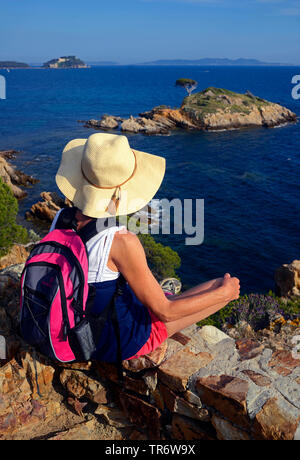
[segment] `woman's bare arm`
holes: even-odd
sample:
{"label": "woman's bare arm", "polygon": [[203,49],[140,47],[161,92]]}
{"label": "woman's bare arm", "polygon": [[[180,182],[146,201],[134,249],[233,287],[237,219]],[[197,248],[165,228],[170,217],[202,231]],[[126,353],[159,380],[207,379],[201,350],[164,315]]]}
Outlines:
{"label": "woman's bare arm", "polygon": [[178,298],[174,301],[167,299],[161,287],[152,274],[148,266],[144,250],[139,240],[135,234],[128,232],[124,233],[118,232],[115,236],[110,255],[110,260],[124,276],[140,301],[154,312],[158,318],[165,322],[173,321],[193,314],[207,309],[209,315],[214,305],[218,305],[225,304],[239,296],[239,280],[228,275],[224,279],[222,283],[218,283],[215,289],[181,298]]}

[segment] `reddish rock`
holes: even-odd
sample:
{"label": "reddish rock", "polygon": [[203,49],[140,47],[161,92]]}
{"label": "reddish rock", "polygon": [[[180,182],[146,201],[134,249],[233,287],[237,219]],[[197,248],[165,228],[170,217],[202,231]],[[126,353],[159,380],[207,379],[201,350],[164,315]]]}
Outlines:
{"label": "reddish rock", "polygon": [[29,212],[26,213],[26,218],[30,219],[32,217],[47,221],[48,222],[52,222],[57,212],[62,208],[66,207],[70,205],[67,199],[63,200],[57,193],[53,192],[42,192],[40,195],[43,200],[33,204]]}
{"label": "reddish rock", "polygon": [[146,355],[141,357],[128,360],[125,360],[123,363],[124,368],[133,372],[138,372],[142,370],[155,367],[160,365],[164,359],[168,346],[168,340],[160,344],[162,345],[152,352]]}
{"label": "reddish rock", "polygon": [[206,405],[212,407],[220,412],[225,417],[243,428],[248,428],[250,423],[247,413],[246,399],[248,390],[248,384],[246,381],[239,378],[225,375],[198,378],[196,382],[196,388],[202,402]]}
{"label": "reddish rock", "polygon": [[186,400],[192,404],[199,407],[202,407],[202,404],[200,398],[194,393],[187,389],[183,395]]}
{"label": "reddish rock", "polygon": [[0,439],[2,438],[8,433],[12,432],[15,428],[17,424],[17,420],[15,416],[11,411],[10,413],[2,415],[0,415]]}
{"label": "reddish rock", "polygon": [[168,387],[160,383],[158,387],[159,392],[163,402],[163,408],[167,408],[170,412],[174,412],[175,408],[175,403],[177,395]]}
{"label": "reddish rock", "polygon": [[271,384],[272,380],[268,377],[258,373],[252,370],[243,370],[242,372],[246,375],[257,385],[261,387],[268,386]]}
{"label": "reddish rock", "polygon": [[12,265],[23,263],[28,259],[29,253],[24,246],[18,244],[14,244],[7,254],[4,256],[0,258],[0,270],[1,270]]}
{"label": "reddish rock", "polygon": [[60,432],[47,439],[50,440],[61,440],[74,441],[83,440],[87,441],[92,440],[102,440],[111,441],[116,440],[120,441],[124,439],[121,431],[117,428],[98,423],[96,419],[92,418],[93,419],[80,423],[73,427],[69,429]]}
{"label": "reddish rock", "polygon": [[129,438],[130,440],[135,441],[139,441],[148,440],[148,439],[147,435],[136,430],[134,430],[131,434]]}
{"label": "reddish rock", "polygon": [[178,332],[172,335],[172,339],[182,344],[182,345],[186,345],[191,340],[190,337],[189,337],[185,335],[180,332]]}
{"label": "reddish rock", "polygon": [[280,351],[275,351],[272,356],[271,359],[268,364],[271,369],[275,371],[279,374],[285,376],[286,376],[292,373],[292,372],[296,367],[300,366],[300,359],[294,359],[292,356],[291,352],[286,350],[282,350]]}
{"label": "reddish rock", "polygon": [[263,351],[264,347],[265,346],[253,340],[249,339],[242,339],[236,341],[236,345],[239,352],[240,358],[242,360],[246,360],[251,359],[257,356]]}
{"label": "reddish rock", "polygon": [[300,296],[300,260],[295,260],[290,264],[285,264],[280,267],[276,270],[275,275],[276,290],[278,295],[284,297],[295,295]]}
{"label": "reddish rock", "polygon": [[244,431],[239,429],[233,425],[228,421],[218,416],[214,415],[213,415],[212,419],[212,423],[217,433],[217,438],[220,440],[250,440],[250,437],[248,433]]}
{"label": "reddish rock", "polygon": [[118,375],[116,366],[114,364],[97,361],[96,362],[96,368],[98,375],[102,378],[106,380],[109,380],[113,382],[118,382]]}
{"label": "reddish rock", "polygon": [[79,399],[84,396],[85,396],[93,402],[100,404],[107,403],[108,401],[107,389],[103,385],[102,383],[80,371],[75,371],[71,369],[64,369],[60,375],[60,380],[62,384],[68,391],[72,395]]}
{"label": "reddish rock", "polygon": [[163,399],[165,407],[171,412],[177,413],[194,419],[206,422],[210,421],[210,416],[208,410],[195,405],[189,402],[183,398],[177,395],[166,386],[160,383],[159,389]]}
{"label": "reddish rock", "polygon": [[211,425],[203,422],[197,421],[187,417],[180,415],[174,414],[172,421],[172,431],[171,433],[172,439],[179,440],[216,440],[216,434],[214,430]]}
{"label": "reddish rock", "polygon": [[149,393],[149,389],[146,383],[141,379],[136,379],[125,376],[124,385],[125,389],[135,392],[142,395],[148,395]]}
{"label": "reddish rock", "polygon": [[120,401],[124,411],[126,415],[132,423],[136,425],[142,429],[147,429],[150,439],[155,440],[160,440],[161,422],[161,414],[159,410],[154,406],[135,396],[122,392],[120,392]]}
{"label": "reddish rock", "polygon": [[204,367],[213,360],[213,356],[206,352],[202,352],[195,354],[187,348],[172,356],[160,366],[158,373],[160,380],[175,391],[184,391],[186,390],[189,378],[200,369]]}
{"label": "reddish rock", "polygon": [[114,407],[112,408],[107,406],[101,405],[99,405],[95,411],[94,414],[101,417],[108,425],[113,426],[117,428],[123,428],[128,427],[133,425],[125,415],[123,410],[119,409],[118,407]]}
{"label": "reddish rock", "polygon": [[276,398],[272,398],[265,403],[260,412],[256,416],[253,425],[253,434],[255,439],[260,440],[293,440],[300,419],[300,415],[297,420],[279,406]]}

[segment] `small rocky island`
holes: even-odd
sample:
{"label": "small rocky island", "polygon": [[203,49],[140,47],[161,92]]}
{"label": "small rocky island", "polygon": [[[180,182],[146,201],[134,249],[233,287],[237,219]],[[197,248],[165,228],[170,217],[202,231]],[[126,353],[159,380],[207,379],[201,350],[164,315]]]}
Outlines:
{"label": "small rocky island", "polygon": [[88,66],[81,60],[75,56],[65,56],[55,59],[53,59],[43,64],[43,68],[86,68],[90,67]]}
{"label": "small rocky island", "polygon": [[13,69],[22,68],[26,68],[26,69],[30,67],[27,63],[12,61],[0,61],[0,69]]}
{"label": "small rocky island", "polygon": [[273,127],[288,123],[297,121],[297,115],[286,108],[253,95],[250,91],[241,94],[224,89],[210,87],[202,91],[192,94],[184,99],[180,108],[172,108],[162,105],[142,113],[137,117],[131,116],[127,119],[114,116],[104,115],[101,120],[91,120],[84,122],[86,127],[97,129],[116,129],[120,128],[122,132],[141,133],[150,135],[161,134],[168,134],[175,129],[216,131],[246,128],[251,127]]}

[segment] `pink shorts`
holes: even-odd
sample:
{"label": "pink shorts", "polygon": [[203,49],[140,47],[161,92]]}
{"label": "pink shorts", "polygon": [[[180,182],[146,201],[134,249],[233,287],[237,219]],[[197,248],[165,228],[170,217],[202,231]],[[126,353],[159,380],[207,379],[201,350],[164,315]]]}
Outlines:
{"label": "pink shorts", "polygon": [[151,319],[152,323],[151,324],[151,330],[149,338],[143,346],[135,355],[127,359],[133,359],[147,354],[153,351],[161,345],[161,343],[165,341],[168,337],[168,335],[165,323],[159,320],[153,312],[149,309],[148,309]]}

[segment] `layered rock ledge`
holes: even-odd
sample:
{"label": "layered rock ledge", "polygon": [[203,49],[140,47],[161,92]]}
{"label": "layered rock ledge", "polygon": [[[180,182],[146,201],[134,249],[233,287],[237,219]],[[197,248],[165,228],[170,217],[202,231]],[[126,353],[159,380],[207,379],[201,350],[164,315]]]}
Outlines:
{"label": "layered rock ledge", "polygon": [[273,127],[297,121],[297,115],[288,109],[278,104],[270,102],[255,96],[248,91],[244,95],[224,89],[211,87],[185,98],[180,108],[172,108],[162,105],[142,113],[137,117],[130,116],[127,120],[114,116],[104,115],[101,120],[91,120],[84,122],[86,127],[104,130],[119,129],[124,132],[139,133],[151,135],[163,134],[168,135],[174,129],[197,130],[213,131],[239,129],[253,127]]}
{"label": "layered rock ledge", "polygon": [[[246,337],[238,340],[211,326],[191,326],[164,342],[160,348],[142,358],[124,361],[124,383],[118,385],[116,369],[112,364],[94,362],[70,364],[61,366],[48,360],[26,345],[18,335],[19,311],[18,299],[19,279],[23,264],[5,268],[0,274],[0,331],[6,342],[6,360],[0,360],[0,439],[75,439],[190,440],[285,440],[300,439],[300,357],[288,349],[272,350],[268,345]],[[293,334],[300,334],[300,329],[295,328]]]}
{"label": "layered rock ledge", "polygon": [[5,151],[0,151],[0,176],[3,182],[7,184],[16,198],[19,199],[23,198],[28,194],[20,187],[26,187],[34,184],[38,182],[38,180],[16,169],[8,160],[13,159],[18,152],[14,150],[7,150]]}

